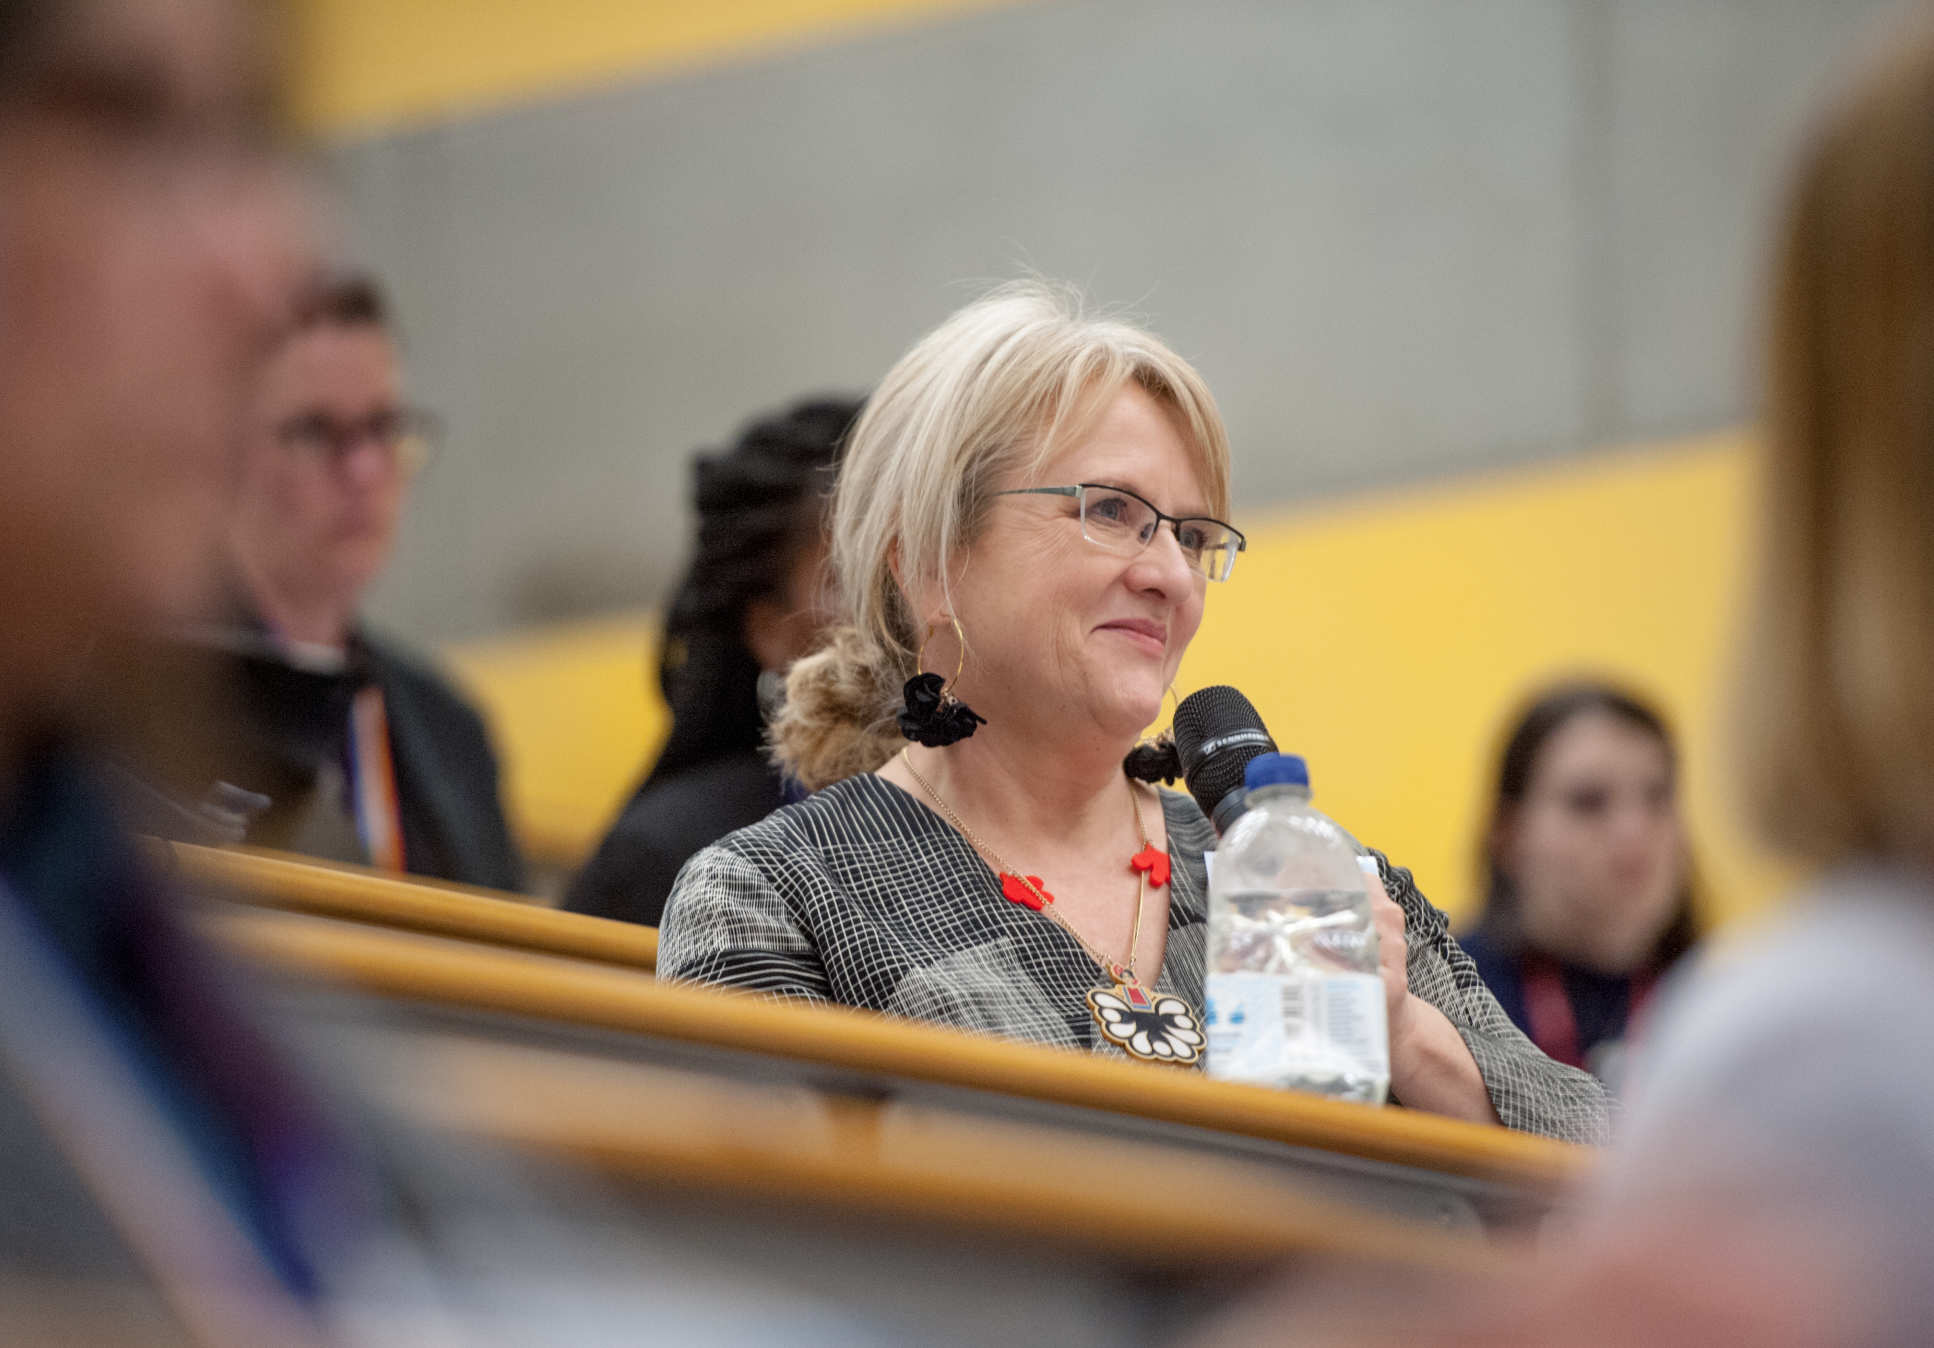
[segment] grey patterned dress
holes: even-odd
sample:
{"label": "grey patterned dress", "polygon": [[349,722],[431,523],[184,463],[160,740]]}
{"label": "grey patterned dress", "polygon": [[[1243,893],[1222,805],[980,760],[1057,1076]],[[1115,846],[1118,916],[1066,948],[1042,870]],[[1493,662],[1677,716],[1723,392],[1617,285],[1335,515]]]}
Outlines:
{"label": "grey patterned dress", "polygon": [[[659,976],[756,991],[783,998],[840,1003],[1028,1042],[1120,1053],[1097,1033],[1084,998],[1100,974],[1087,954],[1055,922],[1003,898],[995,875],[955,829],[912,795],[876,776],[866,774],[834,784],[699,852],[682,868],[660,928]],[[1409,873],[1373,851],[1390,894],[1406,914],[1409,986],[1446,1015],[1468,1044],[1501,1120],[1511,1128],[1589,1144],[1606,1140],[1610,1106],[1595,1078],[1547,1058],[1511,1024],[1449,932],[1446,917],[1418,892]],[[1216,842],[1212,826],[1188,796],[1161,791],[1172,869],[1166,952],[1155,988],[1202,1006],[1207,928],[1205,851]]]}

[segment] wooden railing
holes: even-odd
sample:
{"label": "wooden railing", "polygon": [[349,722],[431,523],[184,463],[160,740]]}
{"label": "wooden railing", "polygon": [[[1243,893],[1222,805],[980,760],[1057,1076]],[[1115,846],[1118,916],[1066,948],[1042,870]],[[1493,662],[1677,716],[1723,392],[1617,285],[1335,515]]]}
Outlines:
{"label": "wooden railing", "polygon": [[761,1055],[853,1074],[957,1087],[1266,1139],[1345,1156],[1496,1182],[1522,1192],[1549,1194],[1588,1164],[1590,1152],[1567,1144],[1397,1108],[1374,1108],[1208,1079],[1197,1073],[991,1039],[847,1008],[788,1004],[706,988],[665,984],[630,970],[353,923],[281,913],[235,911],[211,915],[207,923],[217,940],[256,963],[287,974],[348,985],[379,996],[630,1034],[708,1049]]}
{"label": "wooden railing", "polygon": [[391,1073],[382,1095],[390,1106],[421,1125],[572,1161],[627,1180],[692,1192],[745,1209],[748,1217],[802,1205],[986,1231],[1006,1242],[1037,1240],[1064,1254],[1098,1255],[1164,1270],[1248,1268],[1267,1260],[1310,1254],[1460,1271],[1500,1269],[1509,1256],[1468,1232],[1433,1229],[1312,1193],[1303,1176],[1254,1157],[1215,1155],[1169,1142],[1102,1136],[1053,1123],[978,1115],[937,1104],[822,1091],[795,1084],[734,1080],[687,1069],[577,1055],[550,1048],[427,1035],[400,1048],[410,1070]]}
{"label": "wooden railing", "polygon": [[[899,1231],[914,1229],[971,1270],[980,1250],[1042,1249],[1098,1295],[1130,1268],[1148,1269],[1170,1316],[1227,1303],[1230,1271],[1311,1259],[1426,1273],[1503,1275],[1516,1253],[1480,1234],[1480,1222],[1516,1223],[1545,1211],[1591,1161],[1585,1149],[1401,1109],[1379,1109],[1210,1080],[1199,1073],[987,1038],[847,1008],[790,1004],[652,978],[654,931],[555,912],[504,896],[259,853],[159,844],[186,887],[241,901],[202,905],[197,919],[218,944],[296,989],[296,1024],[351,1062],[374,1103],[436,1136],[471,1138],[594,1173],[628,1220],[676,1223],[684,1202],[727,1222],[766,1254],[774,1232],[806,1270],[835,1245],[891,1282]],[[850,1294],[893,1304],[900,1291],[871,1288]],[[1012,1310],[1033,1314],[1025,1293]]]}
{"label": "wooden railing", "polygon": [[281,909],[377,926],[644,970],[655,968],[658,940],[655,928],[550,909],[522,898],[492,891],[248,848],[221,849],[159,841],[150,843],[153,855],[175,872],[187,891],[222,896],[251,906]]}

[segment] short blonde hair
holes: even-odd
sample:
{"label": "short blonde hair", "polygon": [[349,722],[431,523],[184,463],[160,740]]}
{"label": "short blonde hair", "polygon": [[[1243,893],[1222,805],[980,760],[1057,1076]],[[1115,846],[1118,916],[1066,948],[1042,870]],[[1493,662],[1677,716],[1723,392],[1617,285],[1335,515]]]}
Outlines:
{"label": "short blonde hair", "polygon": [[1816,863],[1873,855],[1934,864],[1934,29],[1897,42],[1831,111],[1808,144],[1789,201],[1774,279],[1767,375],[1765,497],[1758,605],[1743,669],[1740,736],[1748,799],[1769,840]]}
{"label": "short blonde hair", "polygon": [[901,744],[894,718],[924,633],[906,595],[930,584],[946,590],[951,560],[979,534],[998,483],[1031,472],[1084,432],[1122,386],[1140,386],[1174,415],[1214,514],[1227,517],[1230,491],[1227,435],[1211,394],[1194,369],[1154,336],[1121,321],[1087,315],[1074,292],[1034,281],[1004,286],[954,314],[900,359],[875,391],[849,439],[834,492],[829,556],[845,613],[820,650],[796,662],[788,678],[786,704],[773,725],[774,755],[784,769],[811,789],[881,766]]}

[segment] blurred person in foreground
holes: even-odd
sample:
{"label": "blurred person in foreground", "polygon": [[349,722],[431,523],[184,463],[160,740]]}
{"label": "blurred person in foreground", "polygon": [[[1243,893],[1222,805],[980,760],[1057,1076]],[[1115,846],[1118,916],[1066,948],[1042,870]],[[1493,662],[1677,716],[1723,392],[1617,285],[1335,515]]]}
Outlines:
{"label": "blurred person in foreground", "polygon": [[[783,766],[815,794],[699,852],[679,875],[661,928],[660,975],[883,1011],[1023,1041],[1181,1062],[1198,1061],[1206,953],[1206,867],[1215,833],[1191,797],[1150,784],[1177,774],[1172,753],[1134,752],[1200,623],[1211,584],[1229,579],[1244,539],[1230,524],[1229,451],[1219,412],[1197,372],[1149,333],[1085,316],[1070,296],[1042,285],[1008,286],[958,312],[919,343],[887,375],[854,428],[836,484],[831,547],[844,618],[821,650],[794,663],[773,735]],[[1603,1088],[1588,1075],[1545,1058],[1511,1026],[1408,873],[1380,858],[1375,894],[1389,1027],[1392,1096],[1412,1107],[1578,1139],[1598,1139],[1607,1121]]]}
{"label": "blurred person in foreground", "polygon": [[1691,947],[1695,934],[1688,853],[1678,806],[1676,749],[1662,716],[1638,698],[1606,683],[1576,681],[1541,691],[1517,717],[1504,743],[1484,848],[1486,902],[1474,931],[1459,940],[1509,1017],[1547,1054],[1617,1085],[1628,1034],[1643,1013],[1660,976]]}
{"label": "blurred person in foreground", "polygon": [[188,613],[207,582],[230,475],[235,422],[271,325],[284,319],[307,248],[298,198],[273,149],[277,100],[269,33],[257,8],[230,0],[68,0],[0,7],[0,449],[6,487],[0,501],[0,863],[0,1283],[0,1311],[22,1314],[35,1287],[70,1288],[64,1310],[147,1322],[154,1305],[119,1301],[108,1289],[144,1280],[199,1337],[281,1343],[303,1328],[298,1306],[316,1285],[310,1240],[357,1206],[295,1090],[274,1070],[244,1017],[229,1014],[192,946],[112,825],[81,741],[91,712],[87,658],[101,631]]}
{"label": "blurred person in foreground", "polygon": [[1816,868],[1818,877],[1771,922],[1703,957],[1685,982],[1669,987],[1635,1064],[1619,1146],[1599,1164],[1564,1236],[1468,1293],[1468,1278],[1426,1307],[1396,1307],[1381,1288],[1335,1298],[1307,1282],[1209,1342],[1700,1345],[1924,1345],[1934,1337],[1934,26],[1925,14],[1917,27],[1893,33],[1808,138],[1784,213],[1772,284],[1764,417],[1766,464],[1756,605],[1738,681],[1745,794],[1767,839]]}
{"label": "blurred person in foreground", "polygon": [[360,619],[361,601],[388,561],[411,482],[435,445],[436,420],[406,400],[397,344],[382,294],[367,276],[321,277],[307,287],[256,380],[247,418],[239,486],[228,529],[225,583],[215,613],[140,657],[163,696],[147,729],[162,741],[143,766],[171,797],[192,803],[257,796],[233,840],[505,890],[521,888],[522,866],[501,806],[497,761],[480,715],[428,664]]}
{"label": "blurred person in foreground", "polygon": [[748,425],[729,451],[698,457],[693,470],[698,526],[693,556],[666,618],[657,677],[672,719],[670,735],[650,772],[572,884],[564,908],[656,926],[681,865],[701,848],[798,797],[766,753],[766,715],[782,693],[785,669],[817,644],[834,602],[826,593],[825,509],[843,440],[861,406],[860,399],[809,400]]}
{"label": "blurred person in foreground", "polygon": [[0,1343],[225,1345],[698,1342],[879,1342],[839,1312],[689,1247],[689,1231],[654,1230],[579,1183],[529,1187],[527,1169],[447,1134],[416,1136],[358,1094],[317,1089],[285,1025],[265,1019],[116,828],[94,760],[103,715],[92,658],[103,633],[176,621],[199,611],[216,579],[234,469],[234,446],[264,353],[287,322],[312,256],[303,194],[277,146],[279,86],[268,8],[246,0],[55,0],[0,6],[0,529],[0,973]]}

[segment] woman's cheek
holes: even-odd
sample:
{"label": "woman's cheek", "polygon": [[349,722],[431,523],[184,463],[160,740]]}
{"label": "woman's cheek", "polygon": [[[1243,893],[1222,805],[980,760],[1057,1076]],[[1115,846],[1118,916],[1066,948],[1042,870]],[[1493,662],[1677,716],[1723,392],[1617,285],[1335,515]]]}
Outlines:
{"label": "woman's cheek", "polygon": [[1168,664],[1168,671],[1171,682],[1177,673],[1181,662],[1199,629],[1204,613],[1203,606],[1199,599],[1196,603],[1178,615],[1178,629],[1171,643]]}

